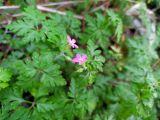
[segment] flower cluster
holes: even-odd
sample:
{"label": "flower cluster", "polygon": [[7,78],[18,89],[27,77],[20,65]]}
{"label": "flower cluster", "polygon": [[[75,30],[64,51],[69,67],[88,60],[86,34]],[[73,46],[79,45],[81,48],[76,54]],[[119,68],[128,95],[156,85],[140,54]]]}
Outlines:
{"label": "flower cluster", "polygon": [[71,37],[69,36],[67,36],[68,41],[69,45],[73,48],[78,48],[78,45],[76,45],[76,40],[75,39],[71,39]]}
{"label": "flower cluster", "polygon": [[[77,54],[76,55],[72,60],[72,63],[78,63],[80,65],[84,64],[87,60],[87,56],[88,55],[84,54],[81,56],[79,53]],[[78,48],[78,44],[77,46],[76,41],[75,39],[71,39],[71,37],[69,36],[67,36],[68,41],[69,45],[73,48]]]}
{"label": "flower cluster", "polygon": [[77,64],[81,65],[87,61],[87,55],[83,54],[82,57],[80,54],[76,54],[75,58],[72,59],[73,64],[74,63],[79,63]]}

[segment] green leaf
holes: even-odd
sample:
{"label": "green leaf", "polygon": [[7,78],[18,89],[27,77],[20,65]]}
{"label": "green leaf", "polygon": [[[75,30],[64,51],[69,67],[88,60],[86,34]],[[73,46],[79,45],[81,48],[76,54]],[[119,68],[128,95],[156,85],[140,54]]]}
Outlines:
{"label": "green leaf", "polygon": [[49,111],[54,110],[54,105],[50,103],[37,103],[37,110],[40,112],[45,112]]}
{"label": "green leaf", "polygon": [[108,25],[107,21],[106,16],[101,15],[103,14],[98,14],[97,12],[96,17],[97,18],[94,18],[90,16],[86,16],[87,26],[85,30],[85,34],[84,34],[83,38],[86,43],[91,39],[92,40],[98,45],[104,49],[109,45],[109,41],[108,37],[111,36],[111,32]]}
{"label": "green leaf", "polygon": [[[22,66],[21,64],[20,73],[19,80],[21,80],[17,83],[22,86],[25,85],[27,87],[29,87],[31,85],[35,85],[39,83],[39,81],[43,85],[47,87],[49,87],[62,86],[66,84],[65,80],[64,79],[61,75],[60,68],[57,64],[53,62],[53,54],[48,52],[47,54],[45,53],[44,53],[41,55],[37,54],[39,53],[34,53],[32,56],[32,60],[27,60],[25,64],[24,62]],[[25,83],[26,81],[28,84],[28,85]]]}
{"label": "green leaf", "polygon": [[9,70],[1,68],[0,69],[0,89],[1,89],[5,88],[9,86],[8,82],[11,80],[12,74]]}
{"label": "green leaf", "polygon": [[7,83],[0,83],[0,88],[3,88],[1,89],[8,87],[10,85]]}
{"label": "green leaf", "polygon": [[8,26],[9,29],[16,33],[18,34],[16,35],[23,37],[23,39],[22,39],[25,44],[29,42],[32,42],[37,41],[35,42],[41,41],[45,41],[46,39],[46,34],[49,30],[47,26],[46,24],[45,26],[45,15],[44,15],[37,10],[33,8],[29,7],[30,8],[25,9],[24,16],[22,19],[23,20],[19,20],[15,22]]}
{"label": "green leaf", "polygon": [[88,54],[89,56],[88,61],[91,63],[88,63],[92,66],[87,66],[92,68],[92,70],[96,70],[103,71],[102,67],[104,62],[105,62],[105,58],[101,55],[101,51],[99,50],[97,50],[97,45],[95,45],[91,40],[89,41],[88,42]]}
{"label": "green leaf", "polygon": [[115,27],[116,27],[115,33],[117,37],[117,42],[119,42],[121,38],[123,31],[123,26],[121,18],[115,13],[111,10],[107,10],[107,13],[111,22],[114,26]]}
{"label": "green leaf", "polygon": [[10,81],[12,75],[10,71],[6,69],[0,68],[0,82],[6,82]]}

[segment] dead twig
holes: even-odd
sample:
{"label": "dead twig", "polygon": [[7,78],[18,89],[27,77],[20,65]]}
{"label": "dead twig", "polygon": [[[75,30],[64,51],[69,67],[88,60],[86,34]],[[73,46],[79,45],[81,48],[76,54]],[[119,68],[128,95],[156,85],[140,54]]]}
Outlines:
{"label": "dead twig", "polygon": [[160,63],[160,59],[159,59],[151,66],[153,70],[157,70],[156,69]]}
{"label": "dead twig", "polygon": [[[36,6],[42,6],[46,7],[49,6],[47,7],[51,6],[62,5],[74,4],[77,4],[85,1],[79,0],[75,1],[70,1],[56,2],[52,2],[44,4],[40,4]],[[18,9],[21,7],[19,6],[14,5],[12,6],[0,6],[0,10],[5,10],[14,9]]]}
{"label": "dead twig", "polygon": [[59,6],[63,5],[76,4],[84,2],[83,0],[78,0],[76,1],[70,1],[56,2],[52,2],[44,4],[39,4],[42,6],[47,7],[52,6],[61,5]]}
{"label": "dead twig", "polygon": [[99,10],[105,10],[105,4],[103,4],[99,6],[90,11],[91,13],[96,11]]}
{"label": "dead twig", "polygon": [[[42,11],[48,12],[55,13],[62,15],[66,15],[66,13],[61,11],[58,11],[58,10],[45,7],[38,5],[37,8],[38,9]],[[83,16],[78,15],[74,15],[75,18],[82,20],[83,18]]]}
{"label": "dead twig", "polygon": [[[42,4],[36,5],[39,6],[47,7],[52,6],[62,5],[75,4],[82,3],[85,1],[83,0],[78,0],[74,1],[67,1],[57,2],[53,2]],[[19,6],[14,5],[12,6],[0,6],[0,10],[14,9],[18,9],[21,7]],[[104,0],[99,0],[99,2],[102,1],[106,1]]]}
{"label": "dead twig", "polygon": [[[66,13],[65,12],[59,11],[55,9],[50,8],[42,6],[43,5],[37,5],[37,9],[40,9],[38,10],[47,12],[56,13],[62,15],[66,15]],[[0,6],[0,10],[13,9],[18,9],[21,7],[19,6],[2,6],[1,8]],[[83,18],[83,16],[78,15],[74,15],[75,18],[82,20]],[[11,17],[18,17],[24,15],[22,14],[16,14]],[[69,2],[69,1],[68,0],[68,2]]]}
{"label": "dead twig", "polygon": [[8,9],[6,10],[15,9],[19,9],[21,7],[19,6],[2,6],[1,5],[0,10],[5,10]]}

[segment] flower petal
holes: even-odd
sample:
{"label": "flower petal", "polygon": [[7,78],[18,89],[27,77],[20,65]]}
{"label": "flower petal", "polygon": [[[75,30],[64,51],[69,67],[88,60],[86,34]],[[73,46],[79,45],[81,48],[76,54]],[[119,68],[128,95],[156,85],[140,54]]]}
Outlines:
{"label": "flower petal", "polygon": [[74,39],[72,39],[72,43],[76,43],[76,40]]}
{"label": "flower petal", "polygon": [[74,44],[74,48],[78,48],[78,45]]}
{"label": "flower petal", "polygon": [[67,39],[71,41],[71,38],[68,34]]}
{"label": "flower petal", "polygon": [[82,61],[77,62],[80,64],[78,65],[81,65],[85,62]]}
{"label": "flower petal", "polygon": [[86,53],[85,55],[84,53],[82,56],[83,59],[86,59],[87,57]]}
{"label": "flower petal", "polygon": [[73,58],[72,61],[72,63],[75,63],[79,61],[75,58]]}
{"label": "flower petal", "polygon": [[76,54],[76,58],[81,58],[81,55],[80,54]]}

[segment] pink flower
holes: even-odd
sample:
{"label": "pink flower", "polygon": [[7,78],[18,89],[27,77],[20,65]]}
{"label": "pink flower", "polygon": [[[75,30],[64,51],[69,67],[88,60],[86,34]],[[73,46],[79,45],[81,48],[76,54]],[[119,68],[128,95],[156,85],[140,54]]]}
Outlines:
{"label": "pink flower", "polygon": [[73,64],[74,63],[79,63],[77,64],[81,65],[87,61],[87,55],[83,54],[82,57],[80,54],[76,54],[75,58],[72,59]]}
{"label": "pink flower", "polygon": [[68,41],[69,45],[73,48],[77,48],[79,47],[75,44],[76,42],[76,40],[75,39],[71,39],[71,37],[69,36],[67,36]]}

